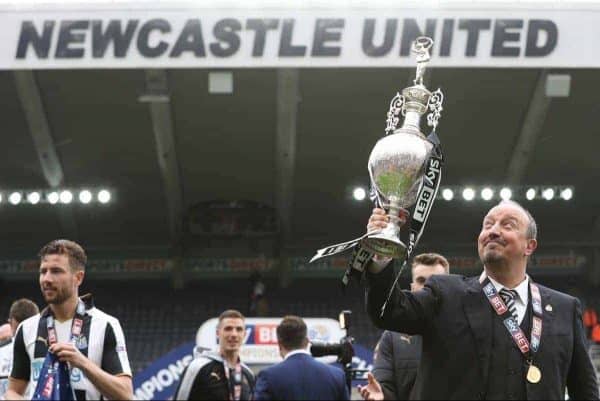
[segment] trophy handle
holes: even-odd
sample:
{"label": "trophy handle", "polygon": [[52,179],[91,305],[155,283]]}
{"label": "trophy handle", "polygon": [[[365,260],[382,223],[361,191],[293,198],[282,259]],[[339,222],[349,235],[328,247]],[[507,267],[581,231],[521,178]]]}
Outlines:
{"label": "trophy handle", "polygon": [[393,133],[397,126],[400,120],[399,115],[401,112],[404,116],[404,106],[405,100],[404,96],[397,92],[395,96],[391,99],[389,110],[387,114],[386,127],[385,131],[387,135]]}
{"label": "trophy handle", "polygon": [[434,132],[437,126],[439,118],[441,117],[441,113],[443,109],[442,105],[444,98],[442,91],[438,88],[437,90],[432,93],[428,101],[428,105],[427,106],[431,112],[427,116],[427,120],[428,126],[433,127]]}

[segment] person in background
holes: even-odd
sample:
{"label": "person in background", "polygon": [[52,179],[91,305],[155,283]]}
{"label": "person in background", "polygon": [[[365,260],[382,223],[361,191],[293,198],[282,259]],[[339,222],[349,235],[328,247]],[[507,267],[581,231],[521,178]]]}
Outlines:
{"label": "person in background", "polygon": [[[8,323],[5,325],[8,329],[9,337],[0,342],[0,398],[1,400],[8,388],[8,378],[12,369],[13,347],[13,336],[21,322],[39,313],[38,307],[33,301],[23,298],[12,303],[9,312]],[[31,398],[31,385],[26,393],[27,398]]]}
{"label": "person in background", "polygon": [[183,372],[175,397],[176,400],[228,400],[232,401],[245,400],[251,400],[253,394],[255,381],[254,374],[240,359],[240,350],[244,342],[246,332],[244,316],[238,310],[227,310],[220,315],[217,327],[217,334],[219,342],[219,349],[217,353],[207,350],[199,353]]}
{"label": "person in background", "polygon": [[340,369],[315,360],[307,349],[309,342],[307,336],[307,327],[304,321],[298,316],[285,316],[276,330],[279,348],[283,361],[259,372],[256,385],[255,400],[349,400],[349,391],[347,386],[344,372]]}

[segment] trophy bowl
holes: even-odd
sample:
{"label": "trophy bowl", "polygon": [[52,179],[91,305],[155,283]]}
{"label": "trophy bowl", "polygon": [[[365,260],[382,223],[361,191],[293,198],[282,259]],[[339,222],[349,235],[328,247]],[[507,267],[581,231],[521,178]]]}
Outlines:
{"label": "trophy bowl", "polygon": [[409,126],[395,130],[393,134],[384,137],[377,142],[369,157],[368,168],[372,185],[377,194],[380,201],[380,206],[388,210],[390,221],[385,229],[371,234],[362,240],[362,245],[368,250],[380,256],[395,258],[403,258],[406,254],[406,246],[400,239],[400,213],[407,215],[407,209],[415,203],[418,191],[421,184],[425,165],[433,146],[418,129]]}

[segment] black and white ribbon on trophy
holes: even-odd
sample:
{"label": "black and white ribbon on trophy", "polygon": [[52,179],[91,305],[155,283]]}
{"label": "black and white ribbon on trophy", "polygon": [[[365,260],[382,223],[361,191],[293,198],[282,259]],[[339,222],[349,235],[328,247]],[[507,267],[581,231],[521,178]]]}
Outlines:
{"label": "black and white ribbon on trophy", "polygon": [[[423,232],[437,194],[441,180],[443,164],[443,157],[439,139],[434,130],[427,138],[434,146],[430,156],[426,161],[424,174],[412,215],[407,251],[407,255],[390,291],[390,295],[418,242]],[[347,242],[334,245],[318,250],[309,263],[317,260],[353,249],[348,268],[345,272],[342,281],[344,289],[353,277],[360,279],[366,268],[373,258],[374,254],[360,246],[362,240],[374,232],[370,232],[358,238]],[[371,196],[377,207],[381,207],[378,196]],[[382,314],[387,304],[387,300],[382,309]]]}

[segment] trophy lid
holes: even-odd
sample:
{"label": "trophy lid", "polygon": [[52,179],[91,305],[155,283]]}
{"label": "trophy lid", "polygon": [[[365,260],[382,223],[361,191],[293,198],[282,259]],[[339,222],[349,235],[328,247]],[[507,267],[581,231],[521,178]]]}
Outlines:
{"label": "trophy lid", "polygon": [[429,110],[431,111],[427,118],[429,126],[436,127],[438,120],[441,115],[443,95],[439,88],[434,92],[429,91],[423,84],[423,77],[428,63],[430,59],[430,50],[433,44],[433,40],[429,37],[421,36],[414,41],[411,49],[413,54],[415,54],[417,63],[416,76],[413,81],[414,85],[403,89],[401,96],[399,93],[392,99],[387,117],[386,133],[389,134],[395,132],[400,119],[399,114],[401,113],[405,118],[401,129],[420,133],[420,117]]}

